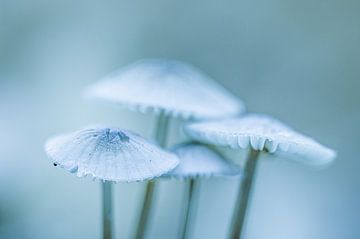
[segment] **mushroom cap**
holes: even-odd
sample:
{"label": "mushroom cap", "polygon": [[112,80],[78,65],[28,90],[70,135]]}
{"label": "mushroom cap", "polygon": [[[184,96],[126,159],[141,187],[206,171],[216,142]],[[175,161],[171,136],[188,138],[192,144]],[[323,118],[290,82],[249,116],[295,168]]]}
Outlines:
{"label": "mushroom cap", "polygon": [[291,157],[299,161],[315,165],[322,165],[331,162],[336,156],[336,152],[320,144],[314,140],[297,132],[288,126],[273,118],[262,114],[249,114],[238,118],[230,118],[217,121],[202,122],[189,124],[185,128],[185,132],[193,139],[202,142],[220,146],[227,146],[236,149],[245,149],[250,147],[255,150],[266,151],[271,154],[275,154],[282,156]]}
{"label": "mushroom cap", "polygon": [[222,156],[215,151],[203,145],[193,143],[183,144],[176,146],[171,151],[176,154],[180,161],[179,165],[173,170],[162,176],[164,177],[173,178],[179,178],[184,179],[188,178],[209,177],[232,176],[236,176],[241,173],[240,169],[234,164],[228,161]]}
{"label": "mushroom cap", "polygon": [[54,164],[62,167],[72,173],[76,173],[78,177],[84,177],[89,175],[94,178],[108,181],[121,182],[125,182],[140,181],[157,177],[171,170],[176,167],[179,161],[175,155],[164,151],[135,133],[117,128],[98,127],[87,128],[68,134],[62,135],[49,139],[45,145],[45,150],[48,156],[53,160]]}
{"label": "mushroom cap", "polygon": [[186,119],[192,118],[197,119],[218,118],[226,116],[233,116],[243,112],[245,109],[243,102],[232,95],[223,87],[211,78],[192,66],[185,63],[173,60],[157,59],[144,59],[111,73],[99,82],[91,86],[85,91],[85,95],[90,98],[112,103],[123,106],[135,111],[145,112],[150,111],[157,113],[161,112],[172,117],[178,117]]}

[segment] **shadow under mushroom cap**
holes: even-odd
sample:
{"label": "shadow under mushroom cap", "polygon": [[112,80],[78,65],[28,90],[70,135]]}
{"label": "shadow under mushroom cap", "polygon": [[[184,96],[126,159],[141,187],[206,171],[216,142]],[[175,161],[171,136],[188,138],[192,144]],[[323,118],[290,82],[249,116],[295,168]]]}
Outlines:
{"label": "shadow under mushroom cap", "polygon": [[98,127],[96,128],[87,128],[68,134],[62,135],[52,138],[45,143],[45,150],[48,156],[52,159],[54,163],[73,173],[76,173],[80,178],[89,175],[95,178],[108,181],[125,182],[140,181],[160,176],[176,167],[178,163],[177,156],[163,150],[136,134],[122,129],[105,127]]}
{"label": "shadow under mushroom cap", "polygon": [[120,69],[108,75],[104,79],[90,87],[86,90],[85,95],[89,98],[95,99],[123,106],[135,111],[145,112],[150,111],[157,113],[161,111],[168,115],[175,117],[200,119],[213,118],[236,115],[246,110],[242,101],[232,95],[223,87],[208,76],[191,66],[185,63],[173,60],[157,59],[146,59],[134,63],[126,67]]}

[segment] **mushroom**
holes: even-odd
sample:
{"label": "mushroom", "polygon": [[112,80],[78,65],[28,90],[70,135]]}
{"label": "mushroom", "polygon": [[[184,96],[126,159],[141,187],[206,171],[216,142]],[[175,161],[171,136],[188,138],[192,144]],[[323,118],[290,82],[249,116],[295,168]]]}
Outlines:
{"label": "mushroom", "polygon": [[195,119],[199,120],[237,115],[245,110],[243,103],[215,81],[191,65],[176,60],[156,59],[144,59],[122,68],[108,75],[98,82],[88,88],[85,93],[87,97],[107,102],[126,107],[137,112],[146,112],[151,111],[158,115],[163,115],[185,119]]}
{"label": "mushroom", "polygon": [[180,161],[179,165],[173,170],[163,175],[162,178],[170,178],[183,179],[188,181],[188,190],[187,197],[184,202],[184,206],[185,212],[179,238],[189,238],[190,232],[189,226],[191,219],[191,213],[194,213],[194,202],[197,200],[200,183],[198,179],[203,178],[234,176],[238,176],[241,172],[239,168],[225,159],[217,152],[204,145],[193,143],[188,143],[175,146],[172,150],[172,152],[177,155]]}
{"label": "mushroom", "polygon": [[179,161],[175,155],[164,151],[135,133],[117,128],[105,127],[90,127],[75,132],[54,137],[48,140],[45,145],[45,150],[49,158],[51,158],[54,165],[59,166],[72,173],[76,173],[78,177],[90,176],[95,179],[102,180],[103,216],[103,238],[108,239],[112,238],[112,182],[131,182],[147,180],[160,176],[176,167]]}
{"label": "mushroom", "polygon": [[[242,113],[245,109],[244,105],[241,100],[235,97],[215,81],[191,65],[176,60],[156,59],[144,59],[111,73],[99,82],[91,86],[86,90],[85,95],[89,98],[103,101],[128,108],[128,109],[144,113],[150,111],[157,115],[157,121],[155,131],[155,137],[160,146],[164,147],[166,145],[167,131],[169,124],[169,119],[177,117],[187,120],[196,120],[209,119],[234,116]],[[149,181],[146,188],[145,196],[140,218],[136,239],[143,238],[147,228],[149,212],[153,198],[153,194],[155,182]]]}
{"label": "mushroom", "polygon": [[293,158],[301,162],[313,165],[319,166],[328,164],[334,160],[336,153],[332,150],[320,144],[314,140],[297,132],[279,121],[269,116],[261,114],[248,114],[242,117],[225,119],[217,121],[202,122],[190,124],[185,127],[185,132],[194,140],[213,145],[229,147],[233,149],[246,149],[250,148],[250,152],[245,163],[244,176],[240,186],[235,209],[229,238],[236,239],[240,237],[244,226],[246,211],[252,186],[254,176],[259,156],[264,153],[272,154],[283,157]]}

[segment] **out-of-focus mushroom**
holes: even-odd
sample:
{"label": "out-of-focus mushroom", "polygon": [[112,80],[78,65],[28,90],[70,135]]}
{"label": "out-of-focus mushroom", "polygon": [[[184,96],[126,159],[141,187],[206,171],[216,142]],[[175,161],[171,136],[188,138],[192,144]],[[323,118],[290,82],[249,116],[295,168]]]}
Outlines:
{"label": "out-of-focus mushroom", "polygon": [[189,228],[193,221],[191,215],[195,213],[194,205],[198,195],[200,179],[205,178],[221,177],[238,176],[241,172],[237,166],[227,160],[217,152],[204,145],[192,143],[176,145],[171,151],[178,156],[180,163],[175,169],[163,175],[162,178],[170,178],[183,179],[188,185],[188,192],[184,201],[184,217],[182,221],[181,229],[179,238],[189,238],[191,228]]}

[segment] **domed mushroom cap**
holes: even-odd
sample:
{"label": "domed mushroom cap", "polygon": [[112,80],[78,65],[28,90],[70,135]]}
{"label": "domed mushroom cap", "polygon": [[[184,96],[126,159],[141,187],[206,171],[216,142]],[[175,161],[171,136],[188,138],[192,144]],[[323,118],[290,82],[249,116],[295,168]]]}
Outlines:
{"label": "domed mushroom cap", "polygon": [[200,119],[213,118],[236,115],[244,111],[244,106],[242,102],[231,94],[224,88],[209,77],[195,68],[187,64],[178,61],[158,59],[149,59],[136,62],[109,75],[99,82],[90,87],[86,92],[86,96],[108,102],[127,107],[133,110],[142,112],[151,111],[157,113],[161,111],[168,115],[175,117]]}
{"label": "domed mushroom cap", "polygon": [[199,177],[228,176],[235,176],[240,174],[240,169],[235,165],[227,161],[218,153],[212,150],[205,146],[198,144],[193,144],[183,144],[175,147],[172,151],[174,153],[179,157],[180,162],[178,166],[173,170],[164,175],[163,177],[178,178],[195,178]]}
{"label": "domed mushroom cap", "polygon": [[45,145],[45,149],[47,154],[53,161],[55,165],[58,165],[71,172],[76,173],[78,177],[83,177],[89,175],[95,178],[103,180],[119,182],[124,182],[140,181],[157,177],[175,168],[178,163],[177,157],[173,154],[164,151],[144,139],[140,136],[132,132],[115,128],[88,128],[72,133],[55,137],[47,141]]}
{"label": "domed mushroom cap", "polygon": [[221,146],[227,146],[235,148],[245,149],[251,147],[255,150],[262,150],[267,151],[272,154],[286,154],[282,156],[292,157],[303,162],[318,165],[329,163],[336,157],[336,153],[332,150],[320,144],[314,140],[299,133],[275,119],[265,115],[259,114],[249,114],[239,118],[224,119],[219,121],[215,121],[195,123],[189,125],[185,127],[185,132],[193,139],[203,142]]}

